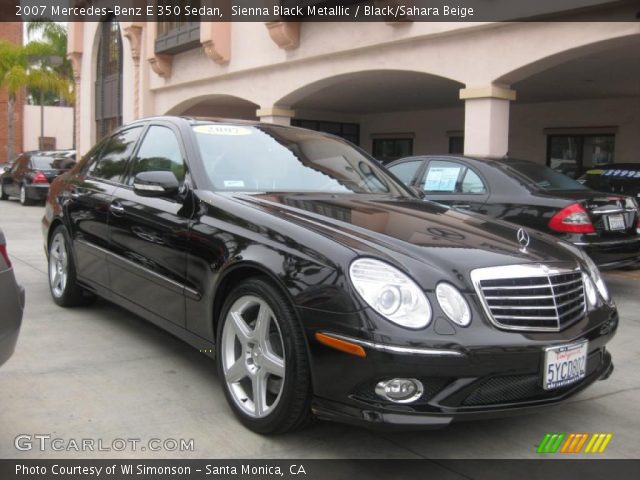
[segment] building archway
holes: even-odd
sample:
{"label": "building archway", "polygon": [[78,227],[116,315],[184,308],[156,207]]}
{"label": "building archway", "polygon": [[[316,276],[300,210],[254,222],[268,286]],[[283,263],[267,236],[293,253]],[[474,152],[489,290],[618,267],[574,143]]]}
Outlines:
{"label": "building archway", "polygon": [[99,38],[96,68],[95,97],[96,140],[103,138],[116,128],[122,124],[122,96],[123,58],[122,39],[119,24],[114,15],[106,20],[100,23],[98,34]]}
{"label": "building archway", "polygon": [[295,114],[291,121],[292,125],[323,131],[340,136],[360,146],[385,163],[402,156],[426,153],[447,153],[462,133],[464,117],[459,98],[459,91],[463,84],[446,78],[417,71],[401,70],[366,70],[329,77],[310,83],[287,94],[278,101],[277,105],[293,110]]}
{"label": "building archway", "polygon": [[236,96],[220,94],[207,95],[190,98],[170,108],[166,113],[168,115],[175,115],[199,117],[208,117],[251,120],[257,120],[256,112],[259,107],[258,105],[248,100]]}
{"label": "building archway", "polygon": [[498,79],[509,83],[517,93],[517,100],[512,102],[509,123],[509,155],[538,161],[572,177],[578,177],[588,169],[609,163],[636,162],[640,144],[637,134],[640,127],[640,34],[587,45],[556,54],[515,70]]}

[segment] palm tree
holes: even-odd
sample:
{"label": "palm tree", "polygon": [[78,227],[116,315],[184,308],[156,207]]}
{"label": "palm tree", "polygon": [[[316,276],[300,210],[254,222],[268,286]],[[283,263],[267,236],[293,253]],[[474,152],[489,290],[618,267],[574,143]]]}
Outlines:
{"label": "palm tree", "polygon": [[[68,80],[73,86],[73,70],[71,62],[67,57],[67,45],[68,37],[66,27],[49,19],[41,18],[29,22],[27,25],[27,32],[30,37],[36,34],[40,36],[42,42],[48,46],[49,51],[42,61],[43,64],[49,67],[63,78]],[[45,101],[48,106],[57,103],[61,98],[50,91],[49,95],[45,95]],[[36,88],[32,88],[28,90],[32,99],[42,99],[42,93]],[[57,64],[53,65],[47,60],[53,58],[58,60]],[[62,100],[66,100],[63,96]]]}
{"label": "palm tree", "polygon": [[42,64],[38,67],[32,65],[32,59],[37,58],[43,58],[51,54],[51,46],[41,41],[31,42],[24,46],[10,43],[5,41],[0,41],[0,88],[6,88],[8,94],[7,111],[8,115],[7,138],[7,158],[9,162],[14,157],[14,114],[16,98],[21,90],[25,88],[37,88],[45,92],[54,92],[58,95],[71,101],[73,100],[72,82],[62,77],[51,68]]}

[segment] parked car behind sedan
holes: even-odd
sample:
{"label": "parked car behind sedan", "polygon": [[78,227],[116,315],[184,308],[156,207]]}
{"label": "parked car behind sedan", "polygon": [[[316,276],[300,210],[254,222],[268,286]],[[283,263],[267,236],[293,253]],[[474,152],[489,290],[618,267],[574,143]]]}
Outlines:
{"label": "parked car behind sedan", "polygon": [[54,301],[63,308],[87,303],[95,294],[108,299],[160,326],[216,359],[221,384],[230,407],[243,424],[259,433],[279,433],[303,427],[313,414],[321,418],[373,426],[440,428],[455,420],[513,414],[560,402],[610,374],[614,366],[606,345],[617,329],[619,315],[596,266],[580,250],[545,234],[422,201],[361,150],[339,138],[322,133],[279,125],[163,117],[140,120],[122,127],[96,145],[74,169],[53,181],[43,222],[43,239],[48,258],[50,292]]}
{"label": "parked car behind sedan", "polygon": [[25,300],[25,296],[24,289],[17,284],[9,257],[7,251],[6,241],[2,231],[0,228],[0,306],[1,310],[0,317],[0,366],[10,358],[14,351],[18,336],[22,319]]}
{"label": "parked car behind sedan", "polygon": [[388,166],[389,170],[406,184],[424,193],[425,198],[454,207],[483,214],[549,233],[585,250],[601,269],[618,268],[637,264],[640,259],[640,224],[637,201],[633,198],[621,195],[608,195],[591,190],[574,180],[545,166],[529,161],[513,159],[486,159],[458,156],[435,155],[404,158],[393,162]]}
{"label": "parked car behind sedan", "polygon": [[577,180],[581,183],[591,189],[603,192],[618,194],[640,198],[640,163],[625,163],[621,164],[611,164],[588,170]]}
{"label": "parked car behind sedan", "polygon": [[18,197],[22,205],[27,205],[37,202],[44,202],[48,193],[50,182],[62,173],[72,168],[75,163],[75,150],[61,150],[59,151],[30,151],[19,156],[11,166],[5,166],[3,171],[0,175],[0,200],[7,200],[10,196]]}

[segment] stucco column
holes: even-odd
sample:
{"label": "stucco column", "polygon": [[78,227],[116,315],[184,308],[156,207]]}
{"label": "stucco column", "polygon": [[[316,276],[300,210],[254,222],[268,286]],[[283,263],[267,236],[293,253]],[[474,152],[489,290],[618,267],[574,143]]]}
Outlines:
{"label": "stucco column", "polygon": [[504,157],[508,152],[509,116],[510,101],[516,100],[516,92],[508,88],[494,85],[484,87],[460,89],[460,98],[465,100],[465,116],[464,149],[465,155]]}
{"label": "stucco column", "polygon": [[133,93],[133,102],[134,112],[133,111],[134,120],[140,118],[140,58],[143,23],[141,22],[121,22],[123,29],[122,29],[124,37],[129,39],[134,72]]}
{"label": "stucco column", "polygon": [[291,118],[293,118],[295,114],[293,110],[277,107],[271,107],[269,108],[261,108],[256,111],[256,115],[260,120],[261,122],[270,123],[281,125],[291,125]]}
{"label": "stucco column", "polygon": [[80,144],[81,124],[81,74],[83,49],[84,29],[84,24],[81,22],[70,22],[68,27],[67,42],[67,56],[71,63],[73,75],[75,100],[73,106],[74,110],[73,141],[73,148],[76,149],[78,160],[83,151]]}

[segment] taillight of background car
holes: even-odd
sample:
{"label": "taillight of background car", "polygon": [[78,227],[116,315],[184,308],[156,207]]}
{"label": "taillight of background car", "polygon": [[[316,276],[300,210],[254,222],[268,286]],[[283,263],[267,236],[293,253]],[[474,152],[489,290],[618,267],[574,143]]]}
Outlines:
{"label": "taillight of background car", "polygon": [[550,229],[558,232],[569,233],[595,233],[595,230],[587,212],[582,205],[577,202],[566,207],[554,215],[550,220],[548,225]]}
{"label": "taillight of background car", "polygon": [[37,171],[32,179],[32,183],[48,183],[48,180],[42,171]]}
{"label": "taillight of background car", "polygon": [[7,252],[6,243],[0,243],[0,255],[3,257],[9,269],[12,265]]}

